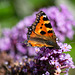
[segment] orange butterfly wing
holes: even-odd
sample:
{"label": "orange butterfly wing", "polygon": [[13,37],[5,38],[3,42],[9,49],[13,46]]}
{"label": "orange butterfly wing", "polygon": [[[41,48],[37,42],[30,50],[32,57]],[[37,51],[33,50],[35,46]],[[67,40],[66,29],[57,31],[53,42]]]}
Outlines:
{"label": "orange butterfly wing", "polygon": [[45,46],[46,47],[58,47],[57,43],[56,42],[56,37],[52,27],[48,18],[44,12],[42,11],[40,11],[36,16],[36,18],[35,22],[32,24],[33,25],[28,28],[28,32],[27,36],[28,38],[28,42],[31,46],[35,47],[36,46],[41,47]]}

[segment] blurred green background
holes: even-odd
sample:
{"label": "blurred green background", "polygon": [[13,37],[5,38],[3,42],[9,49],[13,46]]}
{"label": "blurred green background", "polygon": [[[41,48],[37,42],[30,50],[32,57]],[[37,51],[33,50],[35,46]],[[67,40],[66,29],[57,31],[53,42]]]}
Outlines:
{"label": "blurred green background", "polygon": [[[36,12],[39,8],[46,7],[55,5],[59,6],[61,4],[66,4],[68,8],[72,13],[75,19],[75,9],[73,9],[75,6],[75,0],[0,0],[0,37],[1,35],[1,30],[4,28],[11,28],[15,25],[22,19],[26,16],[31,15],[35,10]],[[72,47],[71,52],[69,52],[72,57],[74,62],[75,62],[75,43],[72,42],[75,42],[75,34],[73,40],[69,40],[67,37],[65,42],[69,44],[71,44]],[[70,74],[69,75],[75,75],[74,73],[75,73],[75,70],[74,72],[75,69],[74,70],[72,69],[71,71],[70,69]]]}

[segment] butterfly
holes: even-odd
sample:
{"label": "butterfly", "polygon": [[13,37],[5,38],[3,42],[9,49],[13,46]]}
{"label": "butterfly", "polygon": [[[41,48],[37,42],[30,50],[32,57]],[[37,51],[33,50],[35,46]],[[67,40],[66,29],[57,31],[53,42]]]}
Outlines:
{"label": "butterfly", "polygon": [[36,13],[36,18],[34,23],[29,27],[28,28],[27,39],[28,39],[26,43],[28,46],[37,47],[35,46],[40,47],[46,47],[59,49],[59,47],[56,41],[56,36],[54,32],[50,22],[47,16],[46,15],[43,11],[40,11],[37,15]]}

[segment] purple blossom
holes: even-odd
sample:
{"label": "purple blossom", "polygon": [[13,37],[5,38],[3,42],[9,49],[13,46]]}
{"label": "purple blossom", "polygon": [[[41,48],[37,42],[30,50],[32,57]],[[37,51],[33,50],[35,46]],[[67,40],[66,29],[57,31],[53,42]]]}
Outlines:
{"label": "purple blossom", "polygon": [[0,50],[3,51],[7,50],[7,52],[10,48],[11,47],[11,43],[9,37],[2,37],[4,38],[0,38]]}
{"label": "purple blossom", "polygon": [[61,46],[61,47],[64,52],[70,51],[71,48],[73,48],[69,45],[65,44]]}
{"label": "purple blossom", "polygon": [[41,60],[47,60],[48,58],[49,57],[44,56],[39,59]]}
{"label": "purple blossom", "polygon": [[[45,62],[45,64],[47,63],[47,64],[49,64],[50,66],[54,66],[53,68],[55,69],[55,73],[54,73],[55,75],[59,75],[60,73],[66,73],[67,74],[70,68],[75,68],[74,64],[71,57],[69,54],[66,54],[62,52],[67,52],[67,51],[70,51],[71,47],[70,45],[67,45],[67,44],[58,43],[59,46],[60,46],[61,49],[49,49],[49,48],[41,48],[40,51],[39,50],[35,59],[37,59],[39,60],[43,63]],[[49,71],[49,73],[51,68],[50,67],[48,69],[45,67],[47,69],[47,71]],[[66,69],[65,71],[62,71],[62,69]],[[37,48],[35,48],[36,50]],[[68,69],[66,69],[67,67]],[[43,64],[44,67],[44,64]],[[66,48],[65,47],[66,47]],[[46,66],[46,65],[45,65]],[[48,69],[49,69],[49,70]],[[45,74],[44,75],[45,75]]]}
{"label": "purple blossom", "polygon": [[33,47],[28,47],[28,55],[31,56],[36,56],[36,53]]}
{"label": "purple blossom", "polygon": [[[42,48],[35,48],[35,50],[37,54],[36,56],[30,58],[27,56],[21,57],[11,64],[8,63],[11,61],[5,61],[5,67],[9,68],[6,70],[10,69],[10,70],[9,74],[7,70],[6,72],[8,73],[5,73],[10,75],[13,74],[14,75],[14,72],[16,74],[20,74],[21,73],[23,75],[27,74],[38,75],[60,75],[60,73],[64,73],[64,75],[68,75],[68,72],[70,68],[74,68],[73,69],[75,68],[74,64],[70,55],[68,54],[62,53],[65,52],[70,51],[71,47],[71,46],[66,44],[58,43],[58,45],[59,45],[61,49],[52,49],[44,47]],[[69,49],[67,50],[68,49],[63,50],[64,45],[67,45],[65,46]],[[13,66],[11,65],[14,64]],[[11,72],[12,70],[12,74]]]}
{"label": "purple blossom", "polygon": [[46,75],[50,75],[50,74],[47,70],[45,74]]}
{"label": "purple blossom", "polygon": [[27,69],[23,69],[23,72],[27,72]]}

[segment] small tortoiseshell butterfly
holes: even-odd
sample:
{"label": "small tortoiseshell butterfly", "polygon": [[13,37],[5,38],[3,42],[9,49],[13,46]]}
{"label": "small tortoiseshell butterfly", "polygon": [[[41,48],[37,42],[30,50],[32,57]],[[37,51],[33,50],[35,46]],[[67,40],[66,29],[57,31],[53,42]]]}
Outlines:
{"label": "small tortoiseshell butterfly", "polygon": [[33,47],[37,46],[38,47],[49,47],[52,48],[50,47],[58,49],[59,47],[56,42],[56,36],[54,32],[50,22],[48,18],[44,12],[42,11],[41,11],[37,14],[36,15],[36,19],[34,23],[29,27],[28,28],[27,38],[28,38],[27,44]]}

